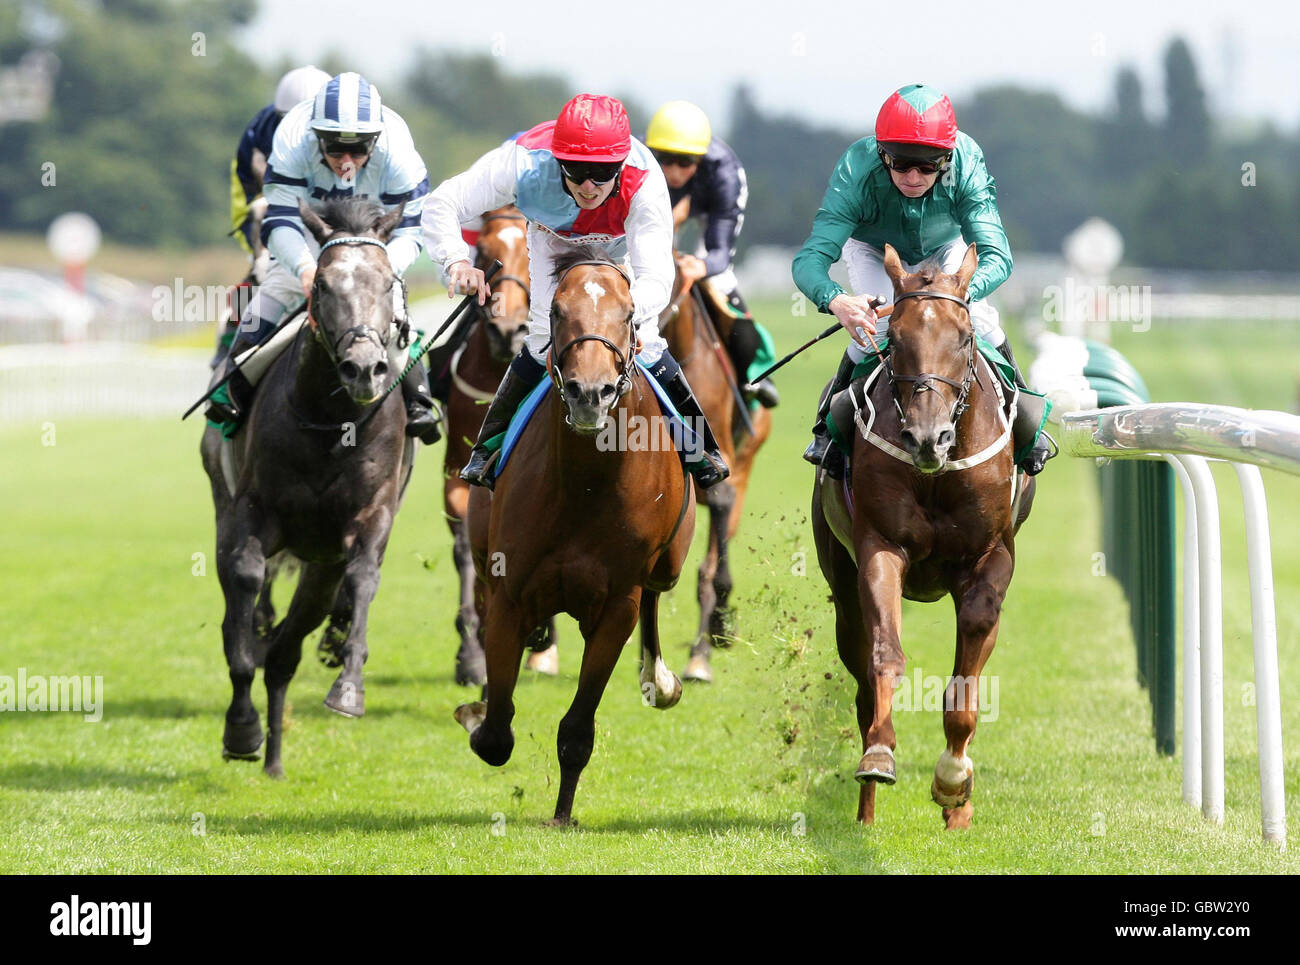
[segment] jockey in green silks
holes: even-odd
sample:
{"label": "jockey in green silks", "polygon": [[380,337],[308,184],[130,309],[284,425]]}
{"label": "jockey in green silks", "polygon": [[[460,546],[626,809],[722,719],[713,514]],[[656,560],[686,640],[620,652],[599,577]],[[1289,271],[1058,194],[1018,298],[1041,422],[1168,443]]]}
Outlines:
{"label": "jockey in green silks", "polygon": [[[803,458],[823,466],[834,479],[843,477],[843,456],[830,440],[825,421],[831,398],[849,384],[854,366],[869,354],[868,341],[857,330],[886,335],[889,320],[876,317],[870,298],[892,293],[892,284],[883,266],[884,244],[892,244],[909,273],[925,260],[936,259],[947,273],[955,273],[970,243],[977,245],[978,266],[968,288],[969,311],[976,334],[998,349],[1016,369],[1016,383],[1025,386],[994,307],[985,300],[1009,275],[1013,266],[1010,247],[998,212],[994,179],[988,173],[980,146],[959,130],[948,97],[925,85],[910,85],[895,91],[879,111],[874,134],[853,143],[835,166],[810,236],[793,261],[793,278],[799,289],[825,313],[834,314],[852,338],[814,427],[814,439]],[[1020,465],[1028,473],[1035,476],[1053,454],[1044,434]],[[829,267],[843,257],[854,295],[830,279]],[[1029,442],[1021,436],[1038,429],[1016,427],[1018,451]]]}

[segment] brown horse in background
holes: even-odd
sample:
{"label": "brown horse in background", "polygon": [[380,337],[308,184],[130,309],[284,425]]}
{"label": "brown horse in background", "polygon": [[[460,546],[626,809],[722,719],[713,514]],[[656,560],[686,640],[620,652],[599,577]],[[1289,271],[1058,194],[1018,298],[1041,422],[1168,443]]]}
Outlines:
{"label": "brown horse in background", "polygon": [[945,692],[944,728],[947,745],[935,768],[931,797],[942,806],[947,828],[969,827],[972,811],[973,764],[967,753],[978,720],[978,678],[995,645],[1002,605],[1014,569],[1014,536],[1033,504],[1033,480],[1016,473],[1012,440],[994,375],[977,351],[965,293],[978,261],[973,244],[955,276],[926,265],[907,275],[893,247],[886,245],[884,265],[894,284],[895,307],[890,320],[888,357],[862,408],[875,413],[874,426],[852,421],[851,483],[834,481],[818,470],[812,501],[813,527],[820,565],[834,595],[838,654],[858,682],[857,713],[864,751],[855,776],[861,784],[858,819],[868,825],[874,820],[876,783],[895,784],[895,732],[891,716],[893,694],[905,671],[900,638],[902,597],[927,603],[949,594],[956,605],[957,643],[952,677]]}
{"label": "brown horse in background", "polygon": [[459,478],[460,469],[467,463],[489,404],[511,361],[521,349],[528,330],[530,283],[525,216],[513,205],[485,213],[476,248],[475,266],[484,269],[498,259],[503,267],[494,279],[490,303],[477,310],[479,316],[463,346],[450,347],[450,356],[440,364],[450,366],[447,442],[444,457],[444,512],[453,537],[453,559],[459,576],[460,596],[456,627],[460,640],[456,661],[455,680],[460,685],[482,685],[486,680],[486,667],[479,635],[479,621],[474,602],[474,566],[464,522],[468,507],[470,485]]}
{"label": "brown horse in background", "polygon": [[[577,620],[585,642],[577,693],[559,726],[557,744],[561,781],[553,824],[570,824],[577,782],[593,751],[595,711],[620,654],[640,618],[642,652],[641,689],[643,701],[663,710],[679,700],[682,684],[663,663],[658,640],[657,607],[659,594],[676,584],[694,529],[694,496],[646,375],[634,361],[633,306],[629,279],[615,263],[580,250],[558,261],[551,317],[552,348],[548,366],[553,384],[517,444],[493,492],[479,486],[472,490],[467,524],[484,603],[483,637],[487,660],[486,702],[462,705],[455,715],[470,733],[471,748],[491,766],[503,765],[513,753],[513,694],[527,637],[556,613],[567,612]],[[653,427],[644,444],[606,446],[600,433],[609,421]]]}
{"label": "brown horse in background", "polygon": [[697,286],[685,284],[679,266],[670,303],[660,316],[660,327],[671,352],[683,370],[718,441],[721,452],[732,472],[728,480],[702,491],[697,489],[696,496],[709,507],[709,544],[699,570],[697,592],[700,608],[699,628],[682,679],[711,683],[710,655],[714,646],[728,646],[734,634],[733,614],[729,604],[732,581],[729,564],[729,544],[739,525],[755,456],[771,432],[771,412],[761,405],[750,416],[753,433],[741,417],[733,389],[739,384],[733,364],[723,345],[730,334],[730,318],[721,318],[716,326],[710,318]]}

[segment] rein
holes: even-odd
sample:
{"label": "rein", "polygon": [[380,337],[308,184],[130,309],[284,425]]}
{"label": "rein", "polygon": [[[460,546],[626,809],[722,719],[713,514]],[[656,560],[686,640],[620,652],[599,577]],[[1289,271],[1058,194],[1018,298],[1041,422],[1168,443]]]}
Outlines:
{"label": "rein", "polygon": [[[628,350],[627,355],[610,339],[602,335],[591,333],[580,335],[572,339],[557,351],[553,348],[547,359],[548,373],[559,394],[568,415],[559,372],[566,353],[578,344],[585,341],[597,341],[606,346],[617,358],[620,374],[616,387],[617,396],[621,397],[629,391],[632,385],[632,369],[635,359],[635,333],[633,325],[634,309],[629,311],[625,320],[628,326]],[[631,280],[621,267],[610,262],[597,260],[583,260],[568,266],[556,281],[557,292],[570,271],[580,266],[591,265],[615,269],[631,289]],[[554,346],[554,321],[552,317],[552,346]]]}

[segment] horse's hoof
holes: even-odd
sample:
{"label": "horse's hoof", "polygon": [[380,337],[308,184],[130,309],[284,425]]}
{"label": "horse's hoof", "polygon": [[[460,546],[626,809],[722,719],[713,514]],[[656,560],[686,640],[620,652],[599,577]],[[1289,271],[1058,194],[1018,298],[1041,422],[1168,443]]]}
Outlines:
{"label": "horse's hoof", "polygon": [[530,653],[525,664],[526,668],[535,672],[542,674],[554,676],[558,674],[558,646],[553,644],[545,650]]}
{"label": "horse's hoof", "polygon": [[273,763],[267,763],[264,767],[264,772],[267,777],[274,779],[283,779],[285,775],[284,767],[281,761],[276,761]]}
{"label": "horse's hoof", "polygon": [[462,645],[456,659],[455,681],[458,686],[483,686],[487,681],[485,656],[481,648],[473,648]]}
{"label": "horse's hoof", "polygon": [[542,625],[534,629],[525,640],[525,646],[530,652],[538,653],[546,651],[554,645],[551,637],[549,625]]}
{"label": "horse's hoof", "polygon": [[931,791],[933,800],[945,808],[959,808],[969,800],[973,786],[973,763],[969,757],[956,757],[946,748],[936,765]]}
{"label": "horse's hoof", "polygon": [[673,707],[680,701],[683,690],[682,683],[676,674],[668,673],[671,678],[671,686],[664,692],[655,687],[654,705],[655,709],[665,710]]}
{"label": "horse's hoof", "polygon": [[463,726],[470,735],[481,725],[485,717],[487,709],[486,701],[478,701],[459,705],[454,712],[454,719]]}
{"label": "horse's hoof", "polygon": [[364,715],[365,709],[364,686],[359,683],[353,683],[349,681],[335,680],[323,704],[329,709],[341,715],[353,718],[358,718]]}
{"label": "horse's hoof", "polygon": [[264,741],[264,737],[258,717],[240,723],[227,720],[223,737],[223,751],[222,755],[224,760],[234,760],[255,761],[260,759],[259,751]]}
{"label": "horse's hoof", "polygon": [[690,658],[686,667],[681,676],[682,681],[691,681],[703,683],[711,683],[713,679],[710,663],[707,657],[701,655],[697,655]]}
{"label": "horse's hoof", "polygon": [[855,778],[859,783],[878,782],[893,786],[896,782],[896,769],[893,751],[886,745],[877,744],[869,747],[860,760]]}
{"label": "horse's hoof", "polygon": [[543,827],[556,828],[578,828],[578,821],[571,817],[562,818],[557,816],[549,821],[543,823]]}
{"label": "horse's hoof", "polygon": [[342,649],[347,637],[347,630],[336,626],[332,623],[327,626],[317,647],[317,658],[323,666],[333,669],[343,665]]}
{"label": "horse's hoof", "polygon": [[973,803],[968,800],[958,808],[945,807],[942,812],[947,830],[959,830],[971,828],[973,812]]}
{"label": "horse's hoof", "polygon": [[724,649],[730,647],[735,637],[735,623],[733,611],[728,607],[716,607],[710,616],[709,629],[713,646]]}

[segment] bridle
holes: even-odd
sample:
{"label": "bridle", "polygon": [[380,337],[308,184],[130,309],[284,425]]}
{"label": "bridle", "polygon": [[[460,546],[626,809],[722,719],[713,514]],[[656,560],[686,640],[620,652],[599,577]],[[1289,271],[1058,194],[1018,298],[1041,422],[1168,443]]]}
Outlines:
{"label": "bridle", "polygon": [[[499,273],[493,278],[493,285],[498,286],[504,282],[514,283],[524,290],[526,304],[530,304],[531,289],[528,282],[517,276]],[[491,214],[483,218],[481,223],[485,226],[492,221],[501,220],[527,222],[527,217],[521,214]],[[489,318],[487,305],[477,307],[478,315],[485,320]],[[484,265],[478,264],[476,259],[476,267],[482,268]]]}
{"label": "bridle", "polygon": [[[335,368],[340,365],[341,354],[361,339],[374,339],[385,352],[387,353],[392,325],[382,334],[372,326],[361,324],[355,325],[342,333],[332,342],[316,320],[314,313],[309,306],[308,319],[310,327]],[[361,236],[347,236],[332,239],[321,246],[320,255],[330,248],[339,245],[357,246],[372,245],[387,250],[386,244],[378,239]],[[311,304],[315,303],[321,280],[318,272],[312,291]],[[399,340],[405,336],[399,335]]]}
{"label": "bridle", "polygon": [[[898,383],[912,383],[913,389],[910,401],[919,393],[926,391],[938,391],[935,382],[941,382],[958,390],[949,415],[950,421],[955,425],[969,407],[968,397],[972,383],[977,377],[975,361],[975,340],[973,330],[967,344],[967,365],[965,375],[961,382],[933,373],[922,373],[912,376],[900,376],[895,374],[889,357],[882,358],[885,372],[890,381],[891,395],[898,413],[901,425],[906,426],[906,415],[898,394]],[[907,298],[938,298],[955,302],[963,307],[969,316],[969,303],[965,298],[946,293],[923,289],[895,295],[895,304]]]}
{"label": "bridle", "polygon": [[[628,326],[628,350],[626,355],[614,342],[602,335],[591,333],[576,336],[557,351],[554,347],[554,316],[551,323],[551,340],[553,348],[547,359],[548,372],[567,410],[567,403],[562,387],[560,372],[564,357],[568,351],[583,341],[597,341],[606,346],[616,357],[620,373],[616,388],[617,398],[625,395],[632,387],[632,369],[634,364],[636,347],[633,322],[634,310],[629,310],[625,321]],[[615,270],[631,288],[631,280],[619,265],[606,261],[596,260],[583,260],[569,265],[556,281],[557,292],[570,271],[580,266],[591,265]]]}

